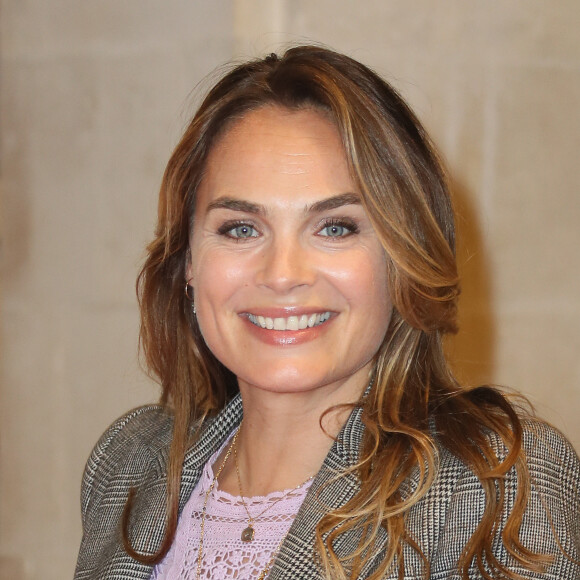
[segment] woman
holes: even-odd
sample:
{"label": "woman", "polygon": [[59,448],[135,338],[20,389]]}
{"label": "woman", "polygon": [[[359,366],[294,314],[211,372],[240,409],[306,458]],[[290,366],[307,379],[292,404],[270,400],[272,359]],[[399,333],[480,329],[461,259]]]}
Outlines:
{"label": "woman", "polygon": [[555,431],[517,409],[493,387],[460,387],[447,366],[442,349],[442,336],[456,329],[457,277],[452,213],[442,168],[423,128],[395,91],[366,67],[342,55],[317,47],[299,47],[234,68],[210,91],[170,159],[161,188],[157,231],[138,281],[142,317],[141,340],[147,363],[162,385],[161,405],[136,409],[112,425],[94,449],[85,471],[82,500],[84,535],[75,578],[410,578],[580,578],[579,461],[571,446]]}

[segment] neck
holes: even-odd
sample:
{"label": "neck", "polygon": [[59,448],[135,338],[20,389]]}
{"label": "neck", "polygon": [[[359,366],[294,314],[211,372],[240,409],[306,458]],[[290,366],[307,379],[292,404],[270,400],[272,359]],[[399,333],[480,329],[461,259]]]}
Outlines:
{"label": "neck", "polygon": [[[345,384],[333,389],[321,389],[304,393],[281,393],[263,390],[240,383],[244,412],[244,420],[237,439],[238,460],[244,496],[266,495],[274,491],[289,489],[299,485],[317,473],[335,439],[367,384],[367,376],[357,384]],[[235,495],[240,495],[235,468],[231,459],[226,466],[220,478],[220,488]]]}

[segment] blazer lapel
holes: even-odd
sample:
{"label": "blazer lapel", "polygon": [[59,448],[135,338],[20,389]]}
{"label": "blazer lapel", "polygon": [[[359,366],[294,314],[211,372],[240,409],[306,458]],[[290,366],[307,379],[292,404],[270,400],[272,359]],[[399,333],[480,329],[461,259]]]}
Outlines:
{"label": "blazer lapel", "polygon": [[[269,575],[269,580],[292,580],[299,578],[319,579],[323,578],[314,557],[315,533],[316,525],[328,510],[344,505],[358,492],[360,486],[355,473],[345,473],[358,459],[364,428],[360,419],[362,411],[358,408],[353,411],[329,452],[306,497],[283,543]],[[159,522],[165,522],[165,505],[167,452],[165,447],[159,453],[157,460],[150,470],[135,500],[130,532],[134,547],[145,553],[152,553],[158,549],[164,532]],[[180,492],[180,513],[201,476],[204,465],[242,419],[242,401],[238,395],[217,417],[208,422],[185,457]],[[140,564],[128,556],[119,543],[110,565],[102,578],[109,580],[119,580],[127,578],[148,580],[153,567]],[[334,545],[338,557],[349,555],[358,543],[357,533],[350,531],[340,535]],[[376,545],[377,554],[383,549],[387,541],[386,532],[380,529]],[[375,558],[371,558],[362,576],[364,578],[371,572]]]}
{"label": "blazer lapel", "polygon": [[[314,553],[316,526],[326,512],[344,505],[353,498],[360,488],[360,484],[355,474],[345,472],[358,462],[364,429],[361,419],[362,409],[355,408],[326,458],[305,499],[272,567],[268,580],[292,580],[298,578],[323,579],[320,569],[315,560]],[[373,554],[367,561],[358,578],[369,578],[383,558],[389,536],[382,526],[378,531],[374,546]],[[337,557],[347,557],[358,547],[359,535],[353,530],[340,534],[334,544]],[[419,471],[417,467],[402,487],[402,495],[407,498],[416,488],[419,482]],[[416,556],[413,550],[406,550],[406,562],[414,562],[422,571],[421,562],[415,562]],[[394,566],[386,575],[384,580],[397,580],[398,570]]]}
{"label": "blazer lapel", "polygon": [[[165,523],[168,445],[164,445],[160,450],[135,498],[130,527],[130,535],[133,547],[141,553],[153,553],[159,549],[165,530]],[[204,466],[211,456],[221,445],[232,430],[240,423],[242,416],[242,408],[241,399],[238,394],[217,417],[208,422],[193,445],[186,454],[181,481],[179,509],[180,513],[200,478]],[[108,580],[131,578],[146,580],[151,576],[152,566],[142,564],[129,557],[119,541],[110,567],[104,577]]]}
{"label": "blazer lapel", "polygon": [[[315,532],[316,526],[325,513],[343,505],[353,498],[361,487],[354,473],[344,473],[347,469],[355,464],[358,459],[364,429],[360,418],[362,410],[358,408],[353,411],[329,452],[304,501],[290,530],[281,547],[280,551],[268,578],[272,580],[303,578],[322,579],[321,571],[314,558]],[[351,531],[340,535],[335,544],[335,549],[338,556],[347,556],[358,544],[357,534]],[[379,545],[384,545],[386,538],[385,532],[379,539]],[[337,479],[336,474],[342,474]]]}
{"label": "blazer lapel", "polygon": [[193,445],[185,455],[181,484],[180,499],[180,513],[189,498],[202,473],[204,466],[216,450],[221,446],[233,429],[239,425],[242,419],[242,402],[239,393],[218,416],[208,422]]}

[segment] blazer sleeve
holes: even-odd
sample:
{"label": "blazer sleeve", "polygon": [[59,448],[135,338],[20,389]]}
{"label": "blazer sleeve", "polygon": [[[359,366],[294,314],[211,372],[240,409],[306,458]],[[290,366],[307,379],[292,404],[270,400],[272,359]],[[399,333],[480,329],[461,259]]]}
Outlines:
{"label": "blazer sleeve", "polygon": [[83,531],[87,530],[90,517],[92,501],[96,491],[106,480],[106,472],[109,458],[114,455],[115,450],[125,445],[127,440],[127,431],[133,431],[132,427],[141,423],[145,415],[158,414],[161,408],[155,404],[134,409],[118,419],[104,432],[94,447],[87,461],[82,478],[81,489],[81,512]]}
{"label": "blazer sleeve", "polygon": [[530,421],[525,424],[524,447],[526,452],[531,485],[531,494],[520,532],[520,536],[523,544],[534,551],[554,555],[554,560],[542,578],[565,578],[571,580],[580,580],[580,460],[571,443],[556,429],[540,421]]}
{"label": "blazer sleeve", "polygon": [[[530,571],[521,566],[505,547],[501,535],[515,504],[519,484],[514,468],[504,478],[505,490],[504,503],[499,532],[493,537],[492,550],[497,560],[525,580],[580,580],[580,461],[573,447],[560,432],[540,420],[524,420],[523,444],[530,481],[530,493],[519,532],[520,541],[525,548],[535,553],[550,555],[553,559],[544,571]],[[462,580],[457,565],[463,549],[475,531],[485,511],[486,501],[481,484],[471,469],[445,453],[445,461],[435,482],[416,514],[412,513],[416,528],[431,562],[431,580]],[[499,458],[503,458],[507,451],[497,436],[491,432],[490,440]],[[483,577],[473,562],[469,572],[469,578],[479,580]]]}

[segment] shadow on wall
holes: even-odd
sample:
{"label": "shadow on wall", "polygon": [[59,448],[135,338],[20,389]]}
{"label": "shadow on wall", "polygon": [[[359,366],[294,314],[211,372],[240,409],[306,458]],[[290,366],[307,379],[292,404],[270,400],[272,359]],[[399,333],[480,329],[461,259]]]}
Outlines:
{"label": "shadow on wall", "polygon": [[451,186],[456,219],[457,237],[457,258],[461,283],[461,294],[459,302],[459,333],[447,339],[446,348],[453,370],[462,384],[476,385],[489,383],[494,375],[495,351],[495,322],[492,309],[491,272],[481,232],[479,219],[472,202],[473,196],[462,183],[452,179]]}

